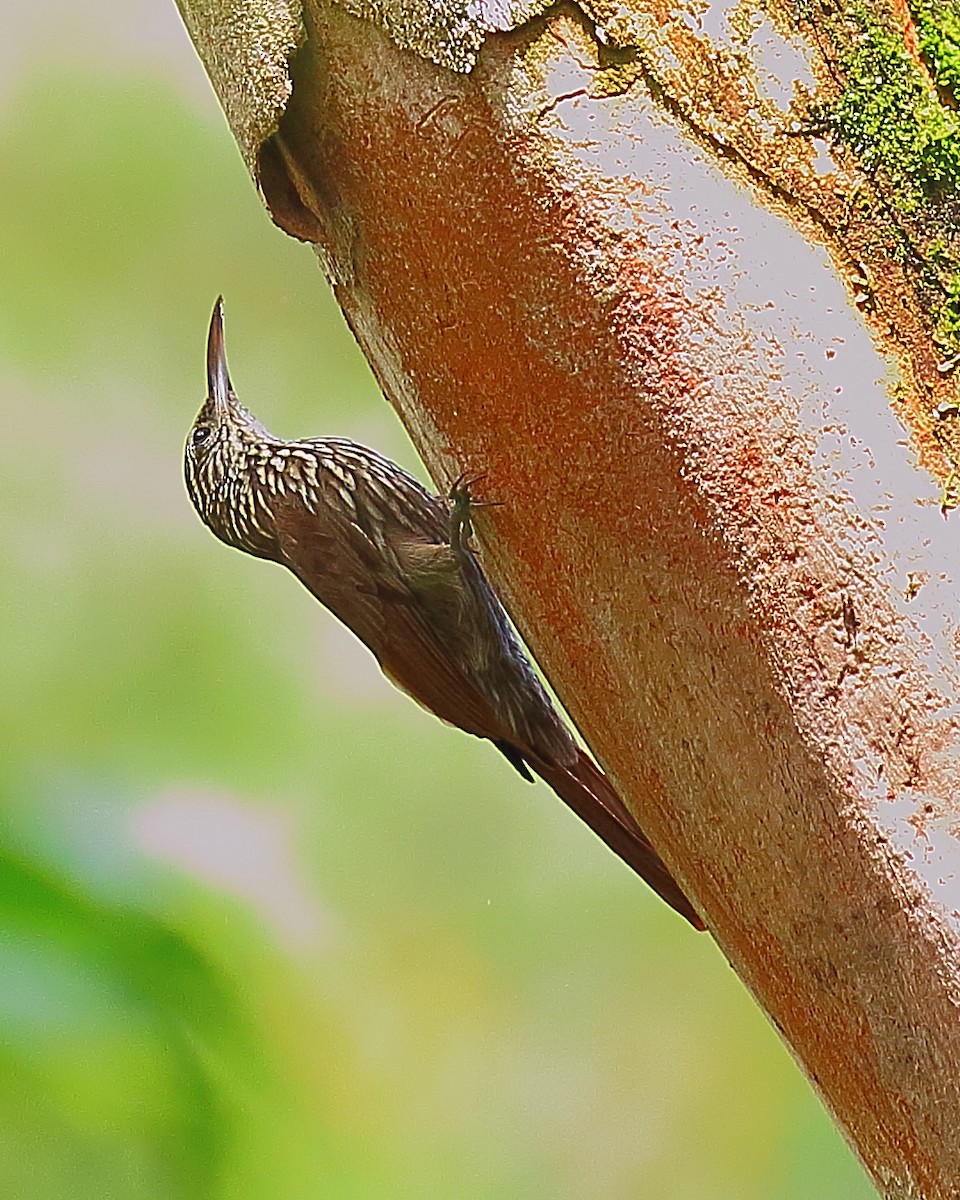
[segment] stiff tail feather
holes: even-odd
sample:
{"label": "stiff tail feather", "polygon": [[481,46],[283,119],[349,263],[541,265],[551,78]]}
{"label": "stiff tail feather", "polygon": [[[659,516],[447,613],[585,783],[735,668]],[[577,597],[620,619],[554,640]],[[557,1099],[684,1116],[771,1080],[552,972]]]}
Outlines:
{"label": "stiff tail feather", "polygon": [[580,750],[578,761],[570,768],[527,760],[529,765],[584,822],[629,866],[650,885],[660,897],[700,931],[706,926],[607,779],[586,753]]}

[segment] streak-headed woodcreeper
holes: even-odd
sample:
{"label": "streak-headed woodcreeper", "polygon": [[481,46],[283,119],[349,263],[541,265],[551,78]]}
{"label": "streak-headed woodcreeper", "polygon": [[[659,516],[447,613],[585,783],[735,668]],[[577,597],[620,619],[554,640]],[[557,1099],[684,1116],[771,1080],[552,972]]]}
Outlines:
{"label": "streak-headed woodcreeper", "polygon": [[461,482],[447,500],[428,491],[402,468],[359,444],[338,437],[284,441],[273,436],[239,403],[228,376],[223,337],[222,304],[218,299],[210,326],[207,351],[208,396],[189,434],[184,454],[188,493],[202,520],[225,544],[285,566],[373,652],[386,676],[439,718],[477,737],[490,739],[527,781],[533,771],[668,903],[700,929],[702,921],[605,776],[576,742],[544,691],[470,545],[471,509],[469,486]]}

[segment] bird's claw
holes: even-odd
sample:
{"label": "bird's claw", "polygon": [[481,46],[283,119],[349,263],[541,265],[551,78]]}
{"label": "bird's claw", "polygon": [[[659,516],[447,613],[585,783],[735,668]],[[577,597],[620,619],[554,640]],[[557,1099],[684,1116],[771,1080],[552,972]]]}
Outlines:
{"label": "bird's claw", "polygon": [[459,556],[467,552],[469,541],[473,535],[472,513],[475,509],[500,506],[498,501],[474,501],[471,492],[472,487],[487,478],[487,472],[474,475],[462,473],[451,486],[448,497],[451,502],[451,546]]}

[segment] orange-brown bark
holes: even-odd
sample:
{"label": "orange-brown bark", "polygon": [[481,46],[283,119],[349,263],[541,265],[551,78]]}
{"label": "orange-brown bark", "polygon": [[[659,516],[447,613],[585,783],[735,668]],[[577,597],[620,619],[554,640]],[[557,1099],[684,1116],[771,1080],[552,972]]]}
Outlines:
{"label": "orange-brown bark", "polygon": [[267,204],[280,227],[317,245],[344,309],[390,400],[399,408],[441,486],[467,470],[499,504],[477,518],[486,565],[556,689],[607,769],[888,1196],[954,1197],[960,1170],[960,970],[958,931],[956,588],[951,559],[955,525],[941,521],[931,478],[915,470],[890,407],[888,367],[834,262],[714,154],[641,86],[620,97],[591,93],[598,46],[578,12],[562,9],[487,41],[472,75],[453,74],[395,46],[376,26],[312,1],[289,106],[257,164]]}

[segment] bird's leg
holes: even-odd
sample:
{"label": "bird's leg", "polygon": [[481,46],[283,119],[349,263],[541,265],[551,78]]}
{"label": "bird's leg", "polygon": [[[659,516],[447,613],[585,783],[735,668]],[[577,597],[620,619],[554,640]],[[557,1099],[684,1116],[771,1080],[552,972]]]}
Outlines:
{"label": "bird's leg", "polygon": [[473,535],[472,512],[474,505],[470,489],[482,476],[468,477],[462,473],[453,484],[449,493],[451,504],[450,531],[450,545],[457,557],[462,557],[467,551],[469,541]]}
{"label": "bird's leg", "polygon": [[474,485],[486,478],[486,473],[473,476],[461,475],[453,484],[448,495],[451,505],[450,544],[456,556],[461,558],[470,552],[468,544],[473,535],[472,513],[474,509],[498,506],[496,501],[474,501],[470,492]]}

